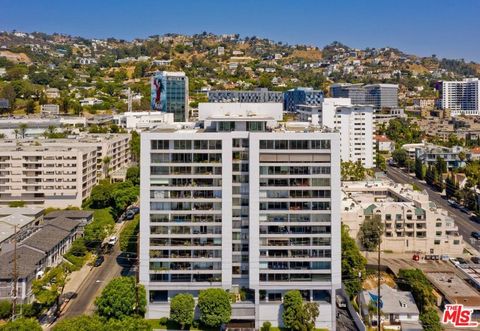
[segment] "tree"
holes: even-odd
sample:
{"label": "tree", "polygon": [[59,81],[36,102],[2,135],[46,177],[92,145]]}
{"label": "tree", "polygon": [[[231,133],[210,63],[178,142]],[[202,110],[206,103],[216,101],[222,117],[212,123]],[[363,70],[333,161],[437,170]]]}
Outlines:
{"label": "tree", "polygon": [[94,301],[99,315],[108,319],[113,318],[123,318],[127,316],[133,316],[138,315],[143,316],[146,310],[146,295],[145,288],[141,285],[136,283],[134,277],[118,277],[110,281],[104,289],[99,297]]}
{"label": "tree", "polygon": [[308,331],[316,329],[315,328],[315,322],[319,315],[319,307],[318,303],[314,302],[305,302],[303,306],[303,323],[305,324],[306,328]]}
{"label": "tree", "polygon": [[392,158],[393,160],[398,166],[403,167],[406,165],[407,160],[408,156],[406,150],[402,149],[396,149],[392,154]]}
{"label": "tree", "polygon": [[350,237],[347,226],[343,224],[341,229],[342,259],[341,263],[342,267],[342,279],[344,279],[345,289],[352,299],[362,288],[362,282],[365,278],[366,274],[366,266],[367,260],[362,256],[354,239]]}
{"label": "tree", "polygon": [[63,319],[56,324],[51,331],[73,331],[77,330],[88,331],[99,331],[105,329],[105,325],[103,321],[97,316],[93,316],[81,315],[81,316],[70,318]]}
{"label": "tree", "polygon": [[211,289],[204,290],[200,292],[198,301],[198,305],[200,312],[200,319],[206,326],[213,327],[219,327],[223,324],[227,323],[230,321],[232,309],[231,308],[230,295],[224,290],[220,288],[209,288]]}
{"label": "tree", "polygon": [[120,249],[125,252],[137,252],[137,237],[139,230],[139,218],[137,215],[133,220],[127,223],[124,227],[121,232],[119,241],[120,245]]}
{"label": "tree", "polygon": [[296,290],[292,290],[285,293],[283,300],[283,310],[282,317],[284,325],[292,330],[305,331],[315,330],[315,321],[318,317],[319,311],[318,303],[312,302],[304,302],[300,291]]}
{"label": "tree", "polygon": [[178,294],[171,300],[170,309],[170,318],[180,324],[182,329],[184,329],[186,325],[191,325],[194,319],[194,314],[195,302],[193,296],[190,294]]}
{"label": "tree", "polygon": [[52,329],[52,331],[75,331],[79,330],[86,331],[116,331],[120,330],[125,331],[138,331],[136,330],[149,331],[153,329],[146,320],[134,317],[127,317],[120,319],[112,319],[106,320],[96,315],[90,316],[82,315],[80,316],[63,319],[56,324]]}
{"label": "tree", "polygon": [[417,157],[415,159],[415,173],[416,177],[420,180],[423,180],[424,178],[424,169],[422,161]]}
{"label": "tree", "polygon": [[1,300],[0,303],[0,319],[6,319],[10,317],[12,310],[12,303],[9,301],[5,300]]}
{"label": "tree", "polygon": [[112,159],[110,156],[105,156],[102,160],[104,167],[104,171],[105,175],[108,179],[109,176],[110,168],[110,163]]}
{"label": "tree", "polygon": [[17,93],[15,89],[12,84],[8,84],[4,86],[3,87],[0,91],[0,98],[4,98],[8,100],[9,102],[10,111],[13,112],[15,106],[16,96],[17,98]]}
{"label": "tree", "polygon": [[386,169],[386,162],[385,158],[382,154],[377,151],[376,156],[376,161],[375,159],[376,164],[377,165],[375,166],[383,171],[387,170]]}
{"label": "tree", "polygon": [[13,321],[9,321],[9,322],[0,326],[0,330],[3,331],[42,331],[42,329],[39,323],[36,319],[30,318],[29,319],[25,318],[20,318]]}
{"label": "tree", "polygon": [[29,99],[26,104],[26,113],[29,114],[33,114],[35,111],[35,104],[34,100],[30,99]]}
{"label": "tree", "polygon": [[139,186],[140,184],[140,168],[137,166],[132,166],[127,169],[126,178],[126,180],[130,181],[134,186]]}
{"label": "tree", "polygon": [[300,330],[299,325],[301,318],[303,306],[303,299],[299,290],[292,290],[285,293],[283,300],[283,308],[282,319],[285,327],[289,328],[293,330]]}
{"label": "tree", "polygon": [[363,247],[365,247],[367,251],[376,251],[381,243],[381,237],[383,233],[383,229],[384,227],[380,215],[373,215],[373,217],[369,219],[365,219],[360,228],[358,236],[361,243]]}
{"label": "tree", "polygon": [[360,181],[365,179],[366,177],[366,170],[363,166],[360,160],[359,160],[355,162],[350,161],[342,162],[341,163],[341,176],[342,180],[347,181]]}
{"label": "tree", "polygon": [[23,123],[20,123],[18,128],[21,136],[23,137],[21,138],[25,138],[26,132],[28,127],[27,124]]}
{"label": "tree", "polygon": [[132,155],[132,160],[134,161],[138,161],[140,158],[140,136],[138,132],[134,131],[132,131],[131,134],[130,146],[130,150]]}
{"label": "tree", "polygon": [[424,312],[420,314],[420,320],[425,331],[439,331],[443,330],[443,329],[440,323],[440,319],[436,310],[432,307],[428,307]]}
{"label": "tree", "polygon": [[49,270],[43,277],[32,282],[32,291],[37,301],[45,306],[50,307],[56,303],[57,313],[59,308],[59,301],[60,297],[63,292],[67,280],[68,272],[67,267],[65,263],[61,263],[61,264]]}

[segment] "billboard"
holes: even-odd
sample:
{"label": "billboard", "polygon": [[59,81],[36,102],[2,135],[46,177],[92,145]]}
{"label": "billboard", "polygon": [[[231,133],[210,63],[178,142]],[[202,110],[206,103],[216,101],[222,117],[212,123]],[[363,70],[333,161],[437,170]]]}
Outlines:
{"label": "billboard", "polygon": [[166,77],[160,72],[156,73],[152,76],[151,83],[151,110],[156,111],[167,112],[167,91]]}

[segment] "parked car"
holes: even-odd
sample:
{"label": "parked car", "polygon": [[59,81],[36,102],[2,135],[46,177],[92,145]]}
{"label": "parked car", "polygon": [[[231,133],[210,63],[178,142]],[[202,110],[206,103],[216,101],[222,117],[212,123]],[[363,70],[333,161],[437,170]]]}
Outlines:
{"label": "parked car", "polygon": [[471,257],[471,261],[475,264],[480,264],[480,257],[478,256],[473,256],[475,257]]}
{"label": "parked car", "polygon": [[472,237],[478,240],[480,239],[480,232],[476,231],[474,231],[471,233],[471,237]]}
{"label": "parked car", "polygon": [[459,263],[460,264],[468,264],[468,261],[461,257],[458,257],[457,260]]}
{"label": "parked car", "polygon": [[105,259],[103,255],[99,255],[101,256],[98,256],[94,263],[94,267],[98,267],[103,263]]}
{"label": "parked car", "polygon": [[109,238],[108,244],[112,246],[114,246],[118,240],[119,239],[115,236],[113,236]]}
{"label": "parked car", "polygon": [[453,265],[458,266],[460,263],[457,258],[450,258],[450,261]]}
{"label": "parked car", "polygon": [[138,214],[140,210],[140,208],[138,207],[133,207],[128,210],[131,211],[135,214]]}
{"label": "parked car", "polygon": [[461,207],[459,208],[460,210],[461,211],[467,214],[469,213],[469,210],[465,207]]}

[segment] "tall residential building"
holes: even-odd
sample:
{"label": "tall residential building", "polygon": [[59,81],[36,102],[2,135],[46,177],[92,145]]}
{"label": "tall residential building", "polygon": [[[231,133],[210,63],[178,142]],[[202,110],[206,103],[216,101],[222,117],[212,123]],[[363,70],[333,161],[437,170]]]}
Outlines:
{"label": "tall residential building", "polygon": [[279,103],[283,103],[284,98],[282,92],[274,91],[270,91],[265,88],[259,88],[252,91],[243,91],[217,90],[208,92],[208,102],[224,102],[257,103],[264,103],[268,102]]}
{"label": "tall residential building", "polygon": [[467,115],[480,115],[480,82],[478,78],[467,78],[461,81],[443,81],[441,85],[441,108],[450,110],[453,116],[464,114]]}
{"label": "tall residential building", "polygon": [[340,84],[332,84],[330,88],[330,95],[335,98],[351,98],[353,104],[361,104],[372,105],[376,110],[380,110],[383,108],[398,108],[398,85],[394,84],[376,84],[366,85],[356,84],[342,83]]}
{"label": "tall residential building", "polygon": [[254,323],[257,329],[266,321],[282,326],[281,311],[283,295],[289,290],[298,289],[306,300],[319,302],[320,314],[315,325],[335,330],[335,290],[341,287],[340,254],[340,162],[338,133],[326,133],[318,126],[295,122],[280,125],[277,121],[283,116],[281,107],[262,112],[261,104],[215,104],[199,106],[199,117],[203,122],[184,127],[158,129],[141,135],[141,159],[140,282],[146,287],[148,300],[147,318],[157,318],[169,315],[169,302],[176,294],[186,292],[198,297],[199,291],[214,287],[221,287],[233,293],[243,293],[232,306],[232,320]]}
{"label": "tall residential building", "polygon": [[151,107],[153,111],[159,111],[169,113],[174,113],[174,122],[186,122],[189,116],[188,93],[189,90],[188,79],[184,72],[173,72],[161,71],[163,72],[158,72],[153,75],[151,81]]}
{"label": "tall residential building", "polygon": [[89,196],[93,187],[97,181],[97,151],[95,147],[91,147],[45,146],[14,146],[2,145],[0,149],[0,205],[8,205],[13,201],[23,201],[28,205],[36,205],[60,208],[71,206],[80,207],[83,200]]}
{"label": "tall residential building", "polygon": [[301,87],[297,87],[297,88],[289,90],[284,93],[284,110],[288,112],[295,112],[298,105],[319,105],[322,103],[324,95],[321,90],[315,90],[312,88]]}
{"label": "tall residential building", "polygon": [[449,216],[447,211],[437,207],[429,198],[428,194],[424,191],[416,191],[409,185],[403,185],[387,180],[378,181],[344,182],[342,186],[342,210],[341,215],[342,223],[348,226],[351,236],[358,239],[358,234],[363,221],[379,217],[384,227],[381,249],[398,253],[420,252],[424,254],[445,255],[459,255],[463,253],[464,242],[453,219]]}
{"label": "tall residential building", "polygon": [[308,121],[315,125],[319,125],[336,131],[340,133],[340,153],[342,161],[361,161],[362,165],[367,168],[371,168],[375,166],[375,147],[374,134],[375,130],[374,117],[374,110],[372,106],[360,105],[352,105],[350,98],[325,98],[321,106],[298,105],[298,118],[303,121]]}

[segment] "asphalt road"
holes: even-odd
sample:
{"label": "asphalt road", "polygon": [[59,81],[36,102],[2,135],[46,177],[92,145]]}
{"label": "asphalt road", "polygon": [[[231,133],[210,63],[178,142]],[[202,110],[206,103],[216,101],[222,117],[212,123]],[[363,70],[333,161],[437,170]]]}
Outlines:
{"label": "asphalt road", "polygon": [[398,168],[387,166],[387,176],[396,182],[403,183],[415,184],[428,192],[431,201],[433,201],[438,206],[448,211],[449,215],[453,218],[458,228],[459,232],[463,237],[464,241],[480,251],[480,242],[471,237],[471,232],[476,231],[480,231],[480,224],[477,223],[471,220],[469,216],[458,209],[454,208],[448,204],[447,200],[438,192],[433,190],[426,184],[407,174]]}
{"label": "asphalt road", "polygon": [[94,300],[101,292],[110,280],[115,277],[120,276],[123,268],[117,261],[121,261],[119,243],[117,242],[110,253],[104,255],[105,260],[100,267],[93,267],[92,271],[88,273],[87,277],[79,288],[77,296],[72,298],[68,303],[61,315],[60,320],[64,318],[78,316],[84,314],[92,314],[94,311]]}

